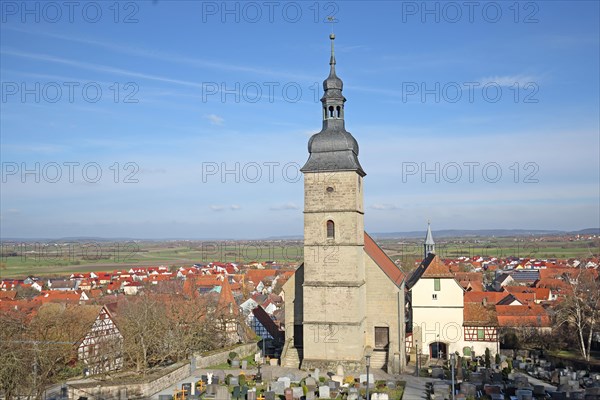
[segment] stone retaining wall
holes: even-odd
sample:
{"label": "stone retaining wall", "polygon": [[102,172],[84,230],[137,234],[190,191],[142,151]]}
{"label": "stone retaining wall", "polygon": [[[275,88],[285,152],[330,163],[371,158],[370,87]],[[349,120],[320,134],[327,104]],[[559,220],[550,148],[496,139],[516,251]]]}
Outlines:
{"label": "stone retaining wall", "polygon": [[[164,369],[164,374],[153,379],[147,382],[137,383],[130,383],[110,384],[110,382],[102,382],[90,379],[85,382],[75,383],[69,386],[69,399],[77,399],[80,397],[86,397],[90,400],[103,399],[127,400],[132,399],[144,399],[149,397],[190,376],[190,362],[175,364]],[[252,355],[258,351],[256,343],[245,344],[226,350],[207,355],[195,355],[195,361],[196,369],[203,369],[215,365],[225,363],[230,352],[235,351],[242,358]]]}

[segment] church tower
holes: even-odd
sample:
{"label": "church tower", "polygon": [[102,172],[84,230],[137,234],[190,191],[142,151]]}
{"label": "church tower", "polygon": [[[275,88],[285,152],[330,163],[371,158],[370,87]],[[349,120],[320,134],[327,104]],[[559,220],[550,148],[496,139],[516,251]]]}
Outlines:
{"label": "church tower", "polygon": [[435,254],[435,244],[433,239],[431,230],[430,226],[430,222],[428,222],[428,227],[426,237],[424,244],[424,259],[427,258],[428,254],[433,253],[431,254]]}
{"label": "church tower", "polygon": [[365,174],[358,160],[358,143],[345,128],[344,117],[344,104],[346,100],[342,94],[343,82],[336,74],[334,47],[335,35],[331,34],[330,74],[323,83],[324,93],[322,99],[322,130],[311,137],[308,144],[309,158],[301,170],[304,175],[304,258],[303,309],[303,368],[333,366],[337,364],[354,365],[361,363],[364,359],[367,311],[366,306],[366,287],[364,249],[365,242],[362,180]]}

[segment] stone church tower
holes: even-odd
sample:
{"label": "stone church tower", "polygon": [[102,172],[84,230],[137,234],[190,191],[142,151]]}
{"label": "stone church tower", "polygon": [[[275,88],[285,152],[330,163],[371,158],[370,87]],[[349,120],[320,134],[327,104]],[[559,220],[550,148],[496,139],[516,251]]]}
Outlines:
{"label": "stone church tower", "polygon": [[323,83],[324,94],[321,100],[323,125],[321,131],[311,137],[308,144],[309,158],[301,170],[304,175],[304,263],[284,286],[286,314],[286,342],[282,356],[282,365],[295,366],[301,365],[303,369],[319,367],[335,371],[336,365],[342,365],[348,370],[362,370],[366,355],[370,355],[374,368],[383,367],[390,372],[402,370],[404,363],[404,275],[364,230],[363,179],[366,174],[358,161],[359,148],[356,139],[345,129],[343,83],[336,73],[336,61],[334,51],[335,35],[331,34],[330,74]]}
{"label": "stone church tower", "polygon": [[364,244],[364,217],[362,181],[365,174],[358,160],[358,143],[350,133],[345,130],[343,84],[335,72],[334,37],[332,33],[331,44],[330,74],[323,83],[324,93],[322,98],[323,126],[321,132],[312,136],[308,145],[310,157],[301,170],[304,174],[304,323],[303,332],[305,340],[320,335],[319,340],[324,340],[322,346],[304,346],[305,363],[312,360],[344,358],[350,360],[361,360],[363,356],[366,311],[365,268],[362,255]]}

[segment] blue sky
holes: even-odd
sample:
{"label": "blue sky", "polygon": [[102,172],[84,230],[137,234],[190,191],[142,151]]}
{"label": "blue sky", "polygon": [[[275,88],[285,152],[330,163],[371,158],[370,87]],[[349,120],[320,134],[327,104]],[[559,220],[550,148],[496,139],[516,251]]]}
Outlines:
{"label": "blue sky", "polygon": [[599,2],[474,2],[471,10],[461,2],[340,1],[334,2],[119,2],[81,2],[73,9],[65,2],[3,2],[1,13],[1,144],[2,176],[0,233],[3,238],[86,236],[152,238],[254,238],[302,234],[303,186],[297,170],[307,160],[307,139],[321,128],[321,83],[328,73],[330,25],[325,17],[335,15],[337,70],[345,85],[346,127],[359,141],[361,162],[365,170],[365,227],[370,232],[424,230],[430,218],[434,229],[524,228],[573,230],[600,226]]}

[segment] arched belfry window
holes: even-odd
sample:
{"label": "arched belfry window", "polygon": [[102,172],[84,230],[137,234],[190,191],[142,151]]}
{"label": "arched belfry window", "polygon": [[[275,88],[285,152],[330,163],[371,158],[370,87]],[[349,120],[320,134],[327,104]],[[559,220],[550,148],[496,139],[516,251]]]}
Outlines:
{"label": "arched belfry window", "polygon": [[336,108],[336,117],[339,118],[341,117],[341,108],[342,107],[338,106]]}
{"label": "arched belfry window", "polygon": [[334,108],[333,106],[329,106],[329,117],[332,118],[334,117]]}
{"label": "arched belfry window", "polygon": [[335,236],[335,225],[333,221],[332,220],[328,220],[327,223],[327,238],[329,239],[333,239]]}

